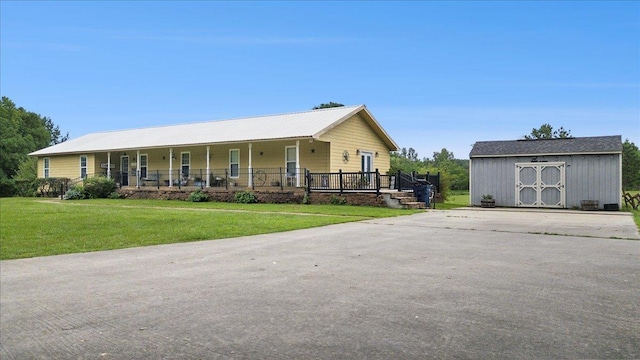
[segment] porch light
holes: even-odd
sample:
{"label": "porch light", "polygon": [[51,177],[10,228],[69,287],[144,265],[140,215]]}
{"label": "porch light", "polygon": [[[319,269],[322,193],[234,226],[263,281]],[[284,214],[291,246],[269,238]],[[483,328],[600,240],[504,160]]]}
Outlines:
{"label": "porch light", "polygon": [[312,152],[310,153],[315,153],[315,149],[313,148],[312,147],[310,151]]}
{"label": "porch light", "polygon": [[379,153],[377,150],[375,153],[375,157],[379,157]]}
{"label": "porch light", "polygon": [[356,155],[359,155],[360,153],[360,149],[357,149],[356,151]]}
{"label": "porch light", "polygon": [[261,151],[259,153],[261,157],[264,153],[262,152],[264,151]]}

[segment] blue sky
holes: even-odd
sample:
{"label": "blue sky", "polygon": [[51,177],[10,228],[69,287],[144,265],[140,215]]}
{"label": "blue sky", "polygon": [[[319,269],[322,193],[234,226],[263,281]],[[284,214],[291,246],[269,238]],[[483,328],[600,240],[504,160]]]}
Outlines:
{"label": "blue sky", "polygon": [[544,123],[571,130],[572,136],[622,135],[640,146],[640,2],[575,2],[164,2],[25,2],[1,1],[0,6],[0,93],[24,108],[48,116],[73,138],[91,132],[299,111],[333,100],[348,105],[365,104],[400,147],[415,147],[420,157],[429,157],[444,147],[460,158],[467,158],[474,141],[518,139]]}

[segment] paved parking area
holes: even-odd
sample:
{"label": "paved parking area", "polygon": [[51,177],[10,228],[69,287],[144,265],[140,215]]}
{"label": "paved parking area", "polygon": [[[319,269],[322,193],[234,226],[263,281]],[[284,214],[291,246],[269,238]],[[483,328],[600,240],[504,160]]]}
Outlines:
{"label": "paved parking area", "polygon": [[262,236],[0,262],[0,359],[60,358],[87,359],[211,359],[305,359],[534,358],[640,358],[640,240],[634,224],[629,214],[533,211],[473,210],[439,211]]}

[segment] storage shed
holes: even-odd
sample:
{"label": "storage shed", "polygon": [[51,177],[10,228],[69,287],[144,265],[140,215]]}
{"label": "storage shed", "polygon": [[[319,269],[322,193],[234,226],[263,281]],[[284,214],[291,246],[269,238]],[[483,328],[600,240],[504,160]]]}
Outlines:
{"label": "storage shed", "polygon": [[497,141],[480,141],[475,143],[470,154],[470,205],[480,205],[483,195],[493,195],[496,206],[513,207],[564,208],[581,208],[588,204],[598,209],[616,209],[620,207],[622,191],[622,143],[621,136],[585,137],[533,140]]}

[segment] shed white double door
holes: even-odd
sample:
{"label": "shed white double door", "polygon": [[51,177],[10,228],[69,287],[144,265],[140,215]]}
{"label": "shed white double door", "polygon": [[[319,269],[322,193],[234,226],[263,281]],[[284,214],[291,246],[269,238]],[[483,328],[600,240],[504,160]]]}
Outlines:
{"label": "shed white double door", "polygon": [[516,207],[543,207],[564,208],[566,200],[565,191],[565,162],[539,162],[535,163],[515,163],[516,195]]}

